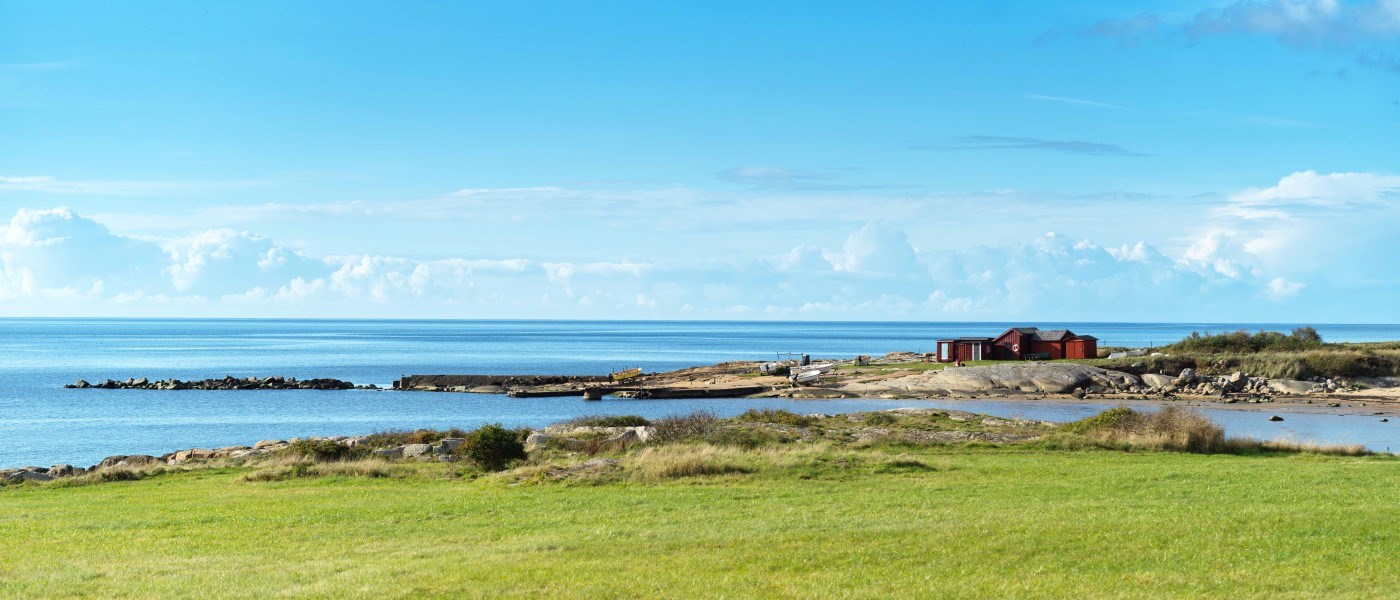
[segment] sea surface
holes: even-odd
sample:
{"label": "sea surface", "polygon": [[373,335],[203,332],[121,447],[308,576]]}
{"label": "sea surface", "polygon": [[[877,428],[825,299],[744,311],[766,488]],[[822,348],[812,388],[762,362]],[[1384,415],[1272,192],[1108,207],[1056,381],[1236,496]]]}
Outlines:
{"label": "sea surface", "polygon": [[[703,409],[730,416],[751,408],[781,408],[804,413],[833,413],[910,406],[940,406],[1006,416],[1060,420],[1081,418],[1108,406],[1039,402],[734,399],[582,401],[574,398],[515,399],[494,395],[366,391],[173,391],[64,389],[65,383],[134,377],[195,379],[278,375],[299,378],[328,377],[387,387],[401,375],[451,373],[508,374],[603,374],[631,367],[660,371],[730,360],[762,360],[797,354],[836,358],[901,351],[932,352],[935,339],[964,335],[993,336],[1018,323],[543,321],[258,320],[0,319],[0,467],[69,463],[85,467],[114,454],[157,454],[189,447],[209,448],[310,435],[354,435],[394,429],[474,427],[484,423],[541,426],[585,414],[634,414],[657,417]],[[1257,412],[1215,409],[1207,411],[1234,435],[1367,445],[1374,449],[1400,451],[1400,425],[1361,415],[1295,414],[1280,423],[1269,423]],[[1101,346],[1161,346],[1196,331],[1287,330],[1299,325],[1313,325],[1327,341],[1400,341],[1400,325],[1173,323],[1032,323],[1043,328],[1065,328],[1099,337]]]}

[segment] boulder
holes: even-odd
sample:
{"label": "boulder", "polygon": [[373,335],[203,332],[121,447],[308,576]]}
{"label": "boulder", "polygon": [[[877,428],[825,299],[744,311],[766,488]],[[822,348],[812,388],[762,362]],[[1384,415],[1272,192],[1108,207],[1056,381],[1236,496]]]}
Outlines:
{"label": "boulder", "polygon": [[402,453],[405,458],[410,458],[423,456],[428,454],[433,450],[430,444],[408,444],[403,447]]}
{"label": "boulder", "polygon": [[446,453],[450,453],[456,451],[461,445],[465,441],[464,438],[443,438],[439,443],[442,447],[446,449]]}
{"label": "boulder", "polygon": [[1177,379],[1166,375],[1149,373],[1141,376],[1143,383],[1150,388],[1163,389],[1177,384]]}
{"label": "boulder", "polygon": [[80,389],[86,389],[92,387],[90,383],[80,378],[72,387]]}
{"label": "boulder", "polygon": [[18,471],[8,476],[9,481],[33,481],[40,482],[53,481],[55,477],[45,472],[33,471]]}
{"label": "boulder", "polygon": [[257,450],[264,449],[287,444],[287,442],[279,440],[260,440],[253,445],[253,449]]}
{"label": "boulder", "polygon": [[609,442],[630,443],[640,443],[641,440],[636,430],[632,428],[629,428],[624,431],[613,436],[607,439]]}
{"label": "boulder", "polygon": [[53,465],[48,469],[47,474],[53,477],[65,477],[74,475],[76,470],[72,465],[66,464]]}
{"label": "boulder", "polygon": [[551,441],[556,438],[551,435],[539,432],[532,432],[527,438],[525,442],[526,450],[531,451],[542,449],[548,447]]}
{"label": "boulder", "polygon": [[378,458],[391,459],[402,458],[404,455],[404,446],[392,446],[394,447],[380,448],[373,451],[373,455]]}
{"label": "boulder", "polygon": [[1275,422],[1283,421],[1285,420],[1281,417],[1277,415],[1273,415],[1268,418],[1268,421]]}
{"label": "boulder", "polygon": [[1269,379],[1266,384],[1267,388],[1276,393],[1285,394],[1303,394],[1311,392],[1317,387],[1317,384],[1310,382],[1296,380],[1280,379]]}
{"label": "boulder", "polygon": [[557,435],[548,434],[539,432],[534,432],[528,436],[525,444],[527,451],[539,450],[549,448],[554,448],[575,451],[584,449],[588,443],[579,439]]}
{"label": "boulder", "polygon": [[137,467],[158,464],[165,462],[162,458],[148,455],[118,455],[104,458],[99,464],[93,467],[93,470],[105,468],[118,467]]}

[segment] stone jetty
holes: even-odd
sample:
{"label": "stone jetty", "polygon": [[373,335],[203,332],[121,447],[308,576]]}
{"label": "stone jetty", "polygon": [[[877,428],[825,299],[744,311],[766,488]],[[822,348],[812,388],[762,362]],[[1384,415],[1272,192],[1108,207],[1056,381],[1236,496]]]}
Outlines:
{"label": "stone jetty", "polygon": [[193,381],[184,381],[177,379],[151,380],[147,378],[130,378],[123,381],[108,379],[100,383],[90,383],[82,379],[63,387],[73,389],[133,389],[156,390],[335,390],[362,389],[378,389],[376,385],[357,386],[351,382],[327,378],[317,378],[301,380],[277,376],[237,378],[230,376],[219,379],[209,379]]}

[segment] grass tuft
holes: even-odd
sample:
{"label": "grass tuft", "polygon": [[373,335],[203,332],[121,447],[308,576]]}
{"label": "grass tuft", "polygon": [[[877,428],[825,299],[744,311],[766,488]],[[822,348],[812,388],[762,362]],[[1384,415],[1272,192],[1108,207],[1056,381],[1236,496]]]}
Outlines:
{"label": "grass tuft", "polygon": [[563,423],[583,427],[634,427],[651,425],[649,419],[636,415],[588,415],[574,418]]}
{"label": "grass tuft", "polygon": [[744,458],[743,451],[706,444],[701,445],[663,446],[642,449],[628,460],[627,465],[634,478],[645,481],[652,481],[681,478],[750,473],[753,469],[741,463]]}
{"label": "grass tuft", "polygon": [[761,410],[749,409],[736,418],[741,421],[760,423],[779,424],[800,427],[807,427],[818,421],[814,417],[796,414],[786,410],[778,409],[767,409]]}

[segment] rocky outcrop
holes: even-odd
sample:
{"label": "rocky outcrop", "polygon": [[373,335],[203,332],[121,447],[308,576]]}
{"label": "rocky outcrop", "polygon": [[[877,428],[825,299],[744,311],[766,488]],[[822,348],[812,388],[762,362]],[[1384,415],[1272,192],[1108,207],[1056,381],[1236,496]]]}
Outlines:
{"label": "rocky outcrop", "polygon": [[928,385],[953,391],[968,392],[996,390],[1007,390],[1038,393],[1069,393],[1079,389],[1097,393],[1121,391],[1136,391],[1143,388],[1143,381],[1134,375],[1075,363],[1008,363],[986,366],[953,368],[927,373]]}
{"label": "rocky outcrop", "polygon": [[637,443],[647,443],[656,437],[656,428],[651,426],[617,427],[577,426],[566,424],[560,424],[547,427],[528,436],[525,443],[527,450],[538,450],[550,448],[577,451],[586,449],[591,442],[602,442],[626,444]]}
{"label": "rocky outcrop", "polygon": [[228,376],[220,379],[209,379],[194,381],[183,381],[175,378],[155,381],[144,378],[129,378],[124,381],[108,379],[98,384],[92,384],[82,379],[63,387],[73,389],[134,389],[157,390],[286,390],[291,389],[316,390],[378,389],[376,385],[357,386],[351,382],[327,378],[318,378],[302,380],[277,376],[236,378]]}

